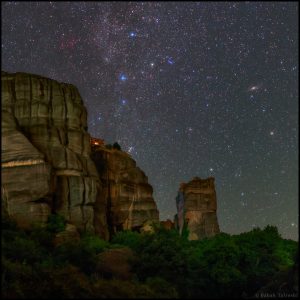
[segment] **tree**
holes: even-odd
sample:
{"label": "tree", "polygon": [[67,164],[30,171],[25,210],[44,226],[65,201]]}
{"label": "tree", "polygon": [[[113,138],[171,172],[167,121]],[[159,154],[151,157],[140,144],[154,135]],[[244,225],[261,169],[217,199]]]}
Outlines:
{"label": "tree", "polygon": [[113,145],[113,149],[116,149],[121,151],[121,147],[116,141]]}

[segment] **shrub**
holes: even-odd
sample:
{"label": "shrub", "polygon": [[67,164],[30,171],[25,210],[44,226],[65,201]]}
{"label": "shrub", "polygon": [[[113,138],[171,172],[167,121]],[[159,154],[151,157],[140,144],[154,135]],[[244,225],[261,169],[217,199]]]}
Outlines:
{"label": "shrub", "polygon": [[110,247],[110,244],[106,241],[103,240],[97,236],[88,234],[87,234],[83,236],[80,242],[83,245],[92,252],[96,254],[97,254]]}
{"label": "shrub", "polygon": [[89,274],[95,272],[98,260],[97,258],[97,254],[102,251],[107,247],[108,247],[108,243],[96,237],[86,236],[82,240],[78,241],[67,242],[58,246],[54,250],[54,256],[57,264],[62,265],[66,265],[66,263],[72,264],[80,268],[84,273]]}
{"label": "shrub", "polygon": [[117,232],[113,237],[111,243],[130,247],[131,249],[136,250],[139,248],[145,235],[137,232],[129,231],[119,231],[121,232]]}
{"label": "shrub", "polygon": [[53,214],[49,215],[47,223],[47,230],[51,231],[49,232],[57,233],[65,230],[66,225],[66,221],[64,217],[58,214]]}
{"label": "shrub", "polygon": [[42,261],[43,257],[47,256],[47,253],[44,248],[39,245],[36,241],[31,240],[27,237],[24,237],[16,236],[14,240],[13,241],[9,241],[3,240],[2,243],[2,249],[5,256],[10,259],[20,261],[25,264],[26,263],[33,264],[31,263]]}
{"label": "shrub", "polygon": [[53,247],[53,243],[54,233],[47,230],[48,229],[42,226],[36,226],[32,228],[32,229],[29,233],[30,238],[42,246],[48,249],[50,249]]}
{"label": "shrub", "polygon": [[171,284],[167,281],[160,277],[148,277],[146,281],[146,285],[154,292],[155,296],[155,298],[160,298],[164,299],[173,298],[178,298],[178,294],[176,288]]}
{"label": "shrub", "polygon": [[112,149],[116,149],[121,151],[121,146],[116,142],[115,142],[112,147],[114,148]]}

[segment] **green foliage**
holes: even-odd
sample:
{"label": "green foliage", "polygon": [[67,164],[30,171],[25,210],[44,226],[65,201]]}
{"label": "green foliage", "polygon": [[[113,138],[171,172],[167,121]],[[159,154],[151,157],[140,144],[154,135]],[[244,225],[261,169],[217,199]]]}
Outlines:
{"label": "green foliage", "polygon": [[154,293],[156,298],[166,299],[179,298],[178,295],[176,288],[174,286],[164,279],[160,277],[150,277],[146,279],[146,284]]}
{"label": "green foliage", "polygon": [[47,223],[47,230],[54,233],[57,233],[65,230],[66,225],[66,221],[64,217],[58,214],[52,214],[50,215],[49,215]]}
{"label": "green foliage", "polygon": [[279,242],[275,252],[275,255],[280,258],[281,267],[283,270],[285,269],[293,266],[295,262],[295,258],[297,257],[298,251],[297,243],[294,242],[296,241],[290,240],[285,240],[283,239],[279,241]]}
{"label": "green foliage", "polygon": [[80,243],[83,245],[92,252],[96,254],[97,254],[103,251],[108,248],[110,248],[110,244],[106,241],[103,240],[97,236],[90,234],[85,234],[81,239]]}
{"label": "green foliage", "polygon": [[72,264],[78,267],[85,273],[90,274],[94,271],[97,260],[96,254],[94,250],[88,245],[84,243],[76,241],[77,242],[67,242],[62,244],[58,246],[54,249],[54,256],[57,264],[60,265]]}
{"label": "green foliage", "polygon": [[47,227],[41,226],[42,225],[37,225],[33,227],[29,233],[30,239],[31,239],[42,246],[48,249],[52,248],[53,246],[53,240],[55,233],[48,230]]}
{"label": "green foliage", "polygon": [[95,282],[94,286],[95,292],[95,296],[99,298],[127,299],[136,298],[156,298],[154,293],[148,286],[144,284],[140,284],[136,282],[126,281],[116,280],[118,279],[106,280],[102,279]]}
{"label": "green foliage", "polygon": [[[282,239],[275,226],[268,226],[263,229],[256,228],[251,231],[237,235],[221,234],[198,241],[188,241],[186,236],[179,236],[177,230],[167,230],[157,225],[153,234],[126,231],[117,233],[109,243],[92,234],[83,234],[80,241],[64,243],[56,247],[51,243],[56,232],[63,230],[64,220],[56,216],[49,219],[47,226],[35,226],[29,231],[20,230],[13,222],[4,219],[2,225],[2,298],[179,298],[218,298],[223,297],[237,298],[243,296],[253,297],[257,291],[266,285],[276,277],[280,284],[289,280],[288,287],[293,290],[293,274],[297,271],[298,257],[298,242]],[[134,250],[135,256],[131,263],[135,280],[108,280],[101,278],[102,274],[97,271],[98,254],[106,249],[127,246]]]}
{"label": "green foliage", "polygon": [[193,247],[191,247],[189,251],[188,262],[189,267],[188,274],[189,279],[187,284],[188,296],[193,298],[199,295],[208,295],[211,297],[233,296],[241,292],[245,279],[238,267],[239,259],[239,249],[230,235],[222,233],[213,238],[205,239],[193,243]]}
{"label": "green foliage", "polygon": [[96,255],[103,251],[111,245],[107,242],[94,235],[87,234],[82,237],[80,241],[67,242],[60,245],[54,249],[54,256],[56,260],[57,264],[64,265],[67,263],[77,266],[82,271],[87,274],[94,273],[98,260]]}
{"label": "green foliage", "polygon": [[14,239],[10,241],[8,241],[4,239],[2,242],[2,250],[5,256],[9,259],[13,260],[17,260],[25,264],[29,263],[30,264],[34,263],[34,262],[42,260],[43,258],[46,254],[46,250],[43,248],[39,246],[39,244],[32,240],[31,240],[27,237],[22,237],[18,235],[16,235]]}
{"label": "green foliage", "polygon": [[140,281],[146,281],[148,277],[154,277],[158,274],[163,279],[174,284],[177,288],[179,294],[183,295],[184,294],[187,269],[187,255],[185,247],[187,242],[178,235],[177,231],[173,230],[166,230],[162,228],[154,234],[144,235],[136,250],[138,254],[138,260],[133,264],[133,269]]}
{"label": "green foliage", "polygon": [[187,240],[189,236],[189,230],[186,222],[185,222],[183,227],[181,235],[182,237],[183,238]]}
{"label": "green foliage", "polygon": [[116,149],[121,151],[121,146],[116,142],[112,145],[110,144],[106,144],[105,147],[110,150],[112,149]]}
{"label": "green foliage", "polygon": [[129,247],[134,250],[137,250],[140,246],[141,243],[144,236],[144,235],[141,234],[137,232],[129,231],[121,231],[116,233],[113,237],[111,241],[112,244],[116,244],[125,246]]}

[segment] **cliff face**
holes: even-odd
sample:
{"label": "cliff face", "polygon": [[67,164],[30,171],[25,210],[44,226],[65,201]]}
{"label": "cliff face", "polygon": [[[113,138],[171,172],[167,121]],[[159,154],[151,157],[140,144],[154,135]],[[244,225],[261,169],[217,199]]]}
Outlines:
{"label": "cliff face", "polygon": [[197,240],[206,237],[214,236],[216,234],[220,232],[216,213],[217,206],[215,189],[214,184],[214,178],[201,179],[196,176],[191,182],[181,184],[176,200],[177,212],[177,220],[176,222],[181,234],[184,224],[186,224],[189,231],[189,240]]}
{"label": "cliff face", "polygon": [[145,221],[159,221],[159,212],[152,196],[153,191],[152,187],[148,182],[148,178],[140,168],[136,166],[136,162],[126,153],[122,151],[114,149],[108,149],[101,145],[94,145],[92,153],[92,157],[95,163],[103,185],[103,191],[107,204],[107,220],[113,233],[119,230],[132,229],[140,229]]}
{"label": "cliff face", "polygon": [[[46,222],[48,214],[55,212],[64,215],[69,222],[81,230],[94,229],[103,237],[107,237],[107,233],[105,209],[106,205],[105,200],[102,196],[102,187],[94,164],[91,158],[90,137],[87,131],[87,114],[78,90],[74,86],[49,79],[40,76],[22,73],[10,74],[2,71],[2,211],[14,219],[22,226],[26,226],[36,221]],[[94,219],[94,205],[97,213]]]}

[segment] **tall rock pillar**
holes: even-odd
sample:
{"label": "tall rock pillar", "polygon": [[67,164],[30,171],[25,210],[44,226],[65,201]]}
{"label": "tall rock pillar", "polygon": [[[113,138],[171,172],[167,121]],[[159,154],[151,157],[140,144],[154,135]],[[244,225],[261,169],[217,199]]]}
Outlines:
{"label": "tall rock pillar", "polygon": [[214,183],[214,178],[210,177],[206,179],[201,179],[196,176],[193,180],[187,183],[182,183],[179,190],[176,200],[177,212],[176,223],[181,235],[184,227],[186,225],[189,232],[189,240],[198,240],[206,237],[210,237],[220,232],[216,213],[217,207],[216,195]]}

